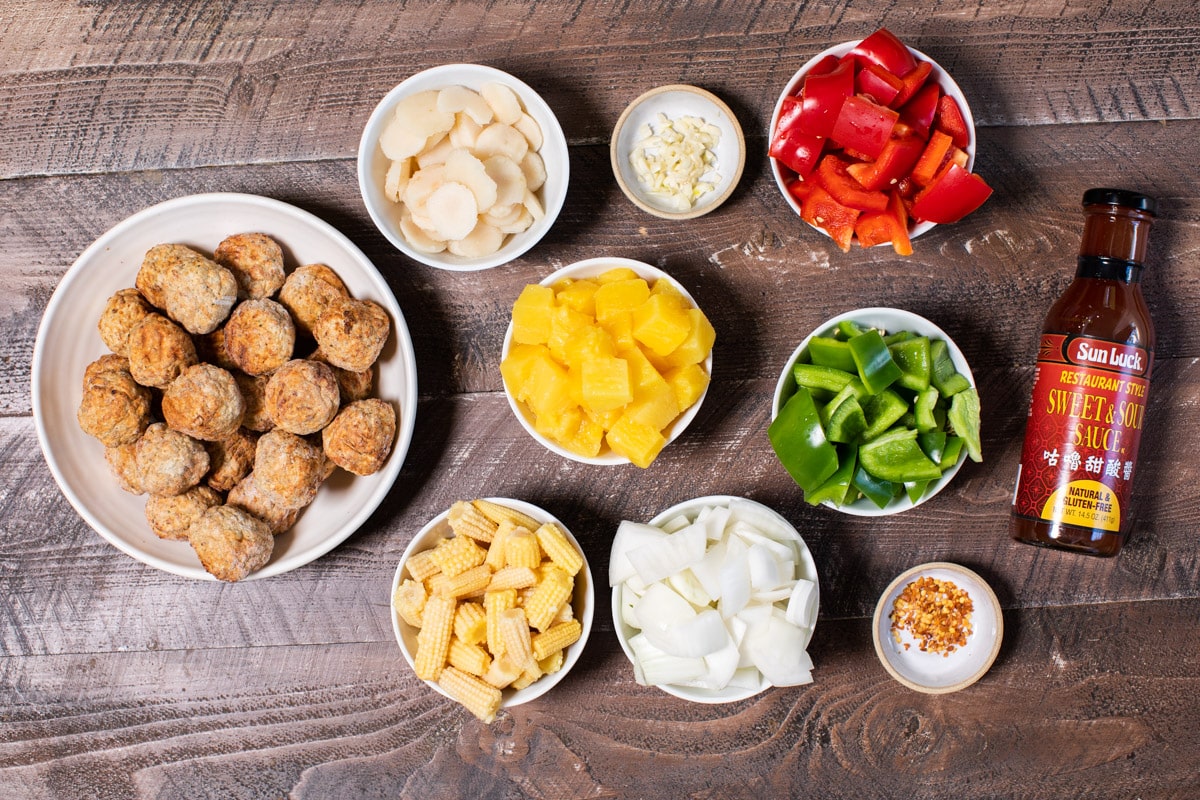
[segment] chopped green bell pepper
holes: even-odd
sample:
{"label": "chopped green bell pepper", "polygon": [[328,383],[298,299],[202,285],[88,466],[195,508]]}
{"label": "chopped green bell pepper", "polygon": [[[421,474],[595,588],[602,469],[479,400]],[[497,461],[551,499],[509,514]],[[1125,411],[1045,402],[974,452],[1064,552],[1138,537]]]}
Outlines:
{"label": "chopped green bell pepper", "polygon": [[941,467],[941,461],[946,447],[947,435],[944,430],[936,430],[920,433],[918,434],[917,441],[922,450],[930,460],[936,463]]}
{"label": "chopped green bell pepper", "polygon": [[930,386],[931,374],[931,344],[927,337],[921,336],[911,338],[889,345],[889,351],[901,370],[901,374],[897,380],[899,385],[914,391],[923,391]]}
{"label": "chopped green bell pepper", "polygon": [[797,363],[793,368],[793,375],[797,385],[813,390],[821,390],[836,393],[844,389],[854,377],[852,373],[837,369],[813,364]]}
{"label": "chopped green bell pepper", "polygon": [[857,457],[855,448],[850,448],[846,454],[841,456],[838,469],[816,490],[805,494],[805,500],[812,505],[818,505],[827,501],[839,506],[845,503],[850,490],[857,462]]}
{"label": "chopped green bell pepper", "polygon": [[904,484],[906,493],[910,501],[915,504],[923,496],[931,481],[918,481],[914,482],[907,482]]}
{"label": "chopped green bell pepper", "polygon": [[808,349],[811,364],[838,369],[855,375],[857,370],[847,342],[833,337],[814,337],[809,340]]}
{"label": "chopped green bell pepper", "polygon": [[933,340],[931,344],[931,350],[932,368],[931,381],[943,397],[950,397],[970,387],[970,383],[966,377],[956,371],[949,350],[948,344],[942,340]]}
{"label": "chopped green bell pepper", "polygon": [[940,469],[944,472],[954,466],[958,461],[964,446],[964,441],[962,437],[954,436],[947,436],[944,448],[941,457],[938,462]]}
{"label": "chopped green bell pepper", "polygon": [[878,507],[882,509],[888,505],[896,493],[895,487],[891,482],[877,478],[869,473],[859,464],[855,470],[852,482],[853,486]]}
{"label": "chopped green bell pepper", "polygon": [[847,339],[849,339],[862,334],[866,330],[851,320],[843,320],[837,324],[837,333]]}
{"label": "chopped green bell pepper", "polygon": [[915,426],[919,432],[926,432],[936,430],[938,426],[934,413],[937,401],[940,395],[935,387],[930,386],[918,393],[914,406]]}
{"label": "chopped green bell pepper", "polygon": [[827,436],[830,441],[841,443],[850,443],[854,441],[867,429],[867,422],[863,408],[855,397],[851,396],[844,399],[830,415],[826,428]]}
{"label": "chopped green bell pepper", "polygon": [[936,463],[930,460],[916,442],[917,431],[899,428],[859,447],[859,459],[861,467],[878,479],[899,483],[926,480],[935,480],[941,476],[941,471]]}
{"label": "chopped green bell pepper", "polygon": [[900,331],[884,336],[884,341],[888,346],[914,338],[916,334],[910,331]]}
{"label": "chopped green bell pepper", "polygon": [[850,339],[848,343],[860,378],[870,394],[876,394],[886,389],[901,376],[902,370],[893,358],[879,331],[872,329]]}
{"label": "chopped green bell pepper", "polygon": [[836,471],[839,465],[836,448],[828,441],[820,421],[815,403],[808,389],[800,387],[781,409],[768,430],[768,435],[777,456],[790,475],[805,493],[815,490]]}
{"label": "chopped green bell pepper", "polygon": [[878,394],[868,397],[861,403],[868,426],[861,436],[865,442],[877,437],[885,432],[895,423],[902,418],[908,410],[908,404],[896,392],[886,389]]}
{"label": "chopped green bell pepper", "polygon": [[972,388],[955,394],[952,400],[948,416],[948,421],[955,433],[963,439],[969,457],[976,462],[982,462],[980,430],[980,401],[976,390]]}

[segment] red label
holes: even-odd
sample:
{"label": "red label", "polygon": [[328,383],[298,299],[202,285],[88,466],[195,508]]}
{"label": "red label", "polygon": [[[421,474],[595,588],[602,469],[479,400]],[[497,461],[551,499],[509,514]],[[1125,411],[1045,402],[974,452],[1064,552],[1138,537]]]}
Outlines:
{"label": "red label", "polygon": [[1014,499],[1014,511],[1026,517],[1060,521],[1085,528],[1117,532],[1128,515],[1122,511],[1128,503],[1143,423],[1153,354],[1142,348],[1086,337],[1044,333],[1039,352],[1019,476]]}

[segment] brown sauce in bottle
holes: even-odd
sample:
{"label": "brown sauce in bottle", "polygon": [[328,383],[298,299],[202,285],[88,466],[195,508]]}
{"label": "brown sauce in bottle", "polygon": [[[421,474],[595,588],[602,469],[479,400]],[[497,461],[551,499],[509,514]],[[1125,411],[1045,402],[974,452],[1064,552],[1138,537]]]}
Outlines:
{"label": "brown sauce in bottle", "polygon": [[1085,223],[1075,279],[1052,307],[1044,323],[1009,532],[1018,541],[1100,556],[1116,556],[1128,536],[1132,520],[1130,497],[1137,451],[1144,422],[1154,345],[1154,328],[1141,291],[1140,279],[1150,227],[1157,207],[1153,198],[1125,190],[1091,189],[1084,193]]}

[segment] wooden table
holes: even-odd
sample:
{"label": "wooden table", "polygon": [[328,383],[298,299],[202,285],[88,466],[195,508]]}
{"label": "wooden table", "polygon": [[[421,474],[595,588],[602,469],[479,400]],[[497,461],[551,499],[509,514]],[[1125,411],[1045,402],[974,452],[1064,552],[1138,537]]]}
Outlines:
{"label": "wooden table", "polygon": [[[13,0],[1,15],[0,308],[0,796],[23,797],[944,797],[1186,798],[1200,793],[1200,558],[1197,554],[1200,428],[1200,121],[1200,13],[1192,0],[1097,4],[1025,3],[496,3],[285,2],[53,3]],[[416,342],[420,392],[416,437],[393,493],[360,530],[322,559],[277,578],[234,585],[179,579],[126,557],[88,528],[60,494],[39,452],[30,411],[29,366],[38,321],[58,280],[85,246],[126,216],[162,200],[208,191],[241,191],[289,201],[328,220],[362,248],[389,280]],[[679,500],[710,493],[745,495],[775,507],[801,529],[820,567],[822,607],[814,641],[815,683],[728,705],[691,705],[635,683],[602,601],[582,662],[554,692],[485,726],[420,683],[402,661],[391,631],[388,589],[402,549],[422,524],[458,498],[492,495],[526,498],[570,522],[603,585],[610,539],[620,519],[644,520]],[[1161,200],[1144,283],[1159,342],[1136,491],[1137,525],[1121,557],[1105,561],[1025,547],[1009,541],[1006,528],[1041,317],[1073,274],[1084,189],[1105,184],[1142,190]],[[768,174],[765,128],[778,93],[801,63],[831,43],[865,36],[882,23],[940,62],[965,90],[979,127],[977,169],[997,191],[978,214],[925,235],[907,260],[883,248],[844,254],[793,216]],[[693,427],[647,470],[570,463],[540,448],[518,425],[505,401],[497,364],[509,308],[520,288],[564,264],[603,254],[638,258],[669,270],[695,294],[717,329],[715,382]],[[907,308],[938,322],[966,351],[983,395],[985,462],[967,465],[947,490],[917,510],[884,519],[860,519],[808,507],[773,455],[766,436],[773,383],[805,332],[835,313],[871,304]],[[557,225],[519,261],[481,274],[455,274],[408,263],[374,229],[357,194],[354,153],[365,118],[384,92],[416,70],[460,60],[496,65],[533,85],[557,113],[570,141],[571,190]],[[742,183],[724,208],[692,222],[666,222],[640,212],[619,193],[608,163],[608,135],[624,105],[647,88],[672,82],[699,84],[726,99],[741,120],[750,150]],[[998,661],[978,685],[948,697],[916,694],[888,678],[873,652],[868,621],[879,593],[904,568],[929,560],[952,560],[981,572],[1001,597],[1006,633]]]}

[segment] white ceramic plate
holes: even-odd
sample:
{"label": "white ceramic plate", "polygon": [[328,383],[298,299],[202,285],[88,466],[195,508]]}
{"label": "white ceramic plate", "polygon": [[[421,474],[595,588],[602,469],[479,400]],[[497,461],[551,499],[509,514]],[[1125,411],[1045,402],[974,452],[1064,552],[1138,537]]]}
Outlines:
{"label": "white ceramic plate", "polygon": [[[358,149],[357,172],[361,196],[371,218],[380,231],[394,246],[411,259],[429,266],[452,271],[475,271],[499,266],[517,258],[537,244],[553,225],[565,201],[569,180],[569,161],[566,138],[554,113],[537,92],[516,77],[495,68],[472,64],[446,64],[416,73],[388,92],[372,112],[365,126]],[[468,259],[445,252],[436,254],[421,253],[408,243],[399,228],[399,205],[384,195],[384,179],[390,163],[378,145],[380,136],[393,114],[395,106],[401,98],[421,91],[435,90],[457,85],[476,90],[489,81],[506,85],[518,95],[526,111],[541,127],[544,140],[540,153],[548,176],[538,193],[545,211],[544,217],[522,233],[509,236],[500,250],[490,256]]]}
{"label": "white ceramic plate", "polygon": [[182,197],[147,208],[116,225],[87,248],[65,274],[47,306],[35,343],[32,376],[32,404],[38,438],[50,470],[69,502],[92,528],[116,547],[146,564],[189,578],[210,579],[187,542],[161,540],[153,534],[144,518],[145,497],[122,492],[105,463],[103,445],[82,431],[76,420],[86,365],[107,352],[96,326],[108,298],[119,289],[133,286],[145,252],[156,244],[175,241],[208,253],[227,235],[253,231],[266,233],[282,245],[289,270],[305,263],[323,262],[338,272],[353,297],[373,300],[387,309],[393,327],[378,364],[376,395],[394,404],[398,415],[397,438],[385,467],[373,476],[355,477],[339,469],[322,487],[293,529],[277,537],[271,562],[246,579],[275,576],[319,558],[354,532],[383,500],[401,469],[414,429],[417,395],[415,355],[405,320],[392,292],[374,266],[350,240],[316,216],[280,201],[254,195],[213,193]]}
{"label": "white ceramic plate", "polygon": [[[594,589],[590,567],[580,545],[566,525],[542,508],[520,500],[493,497],[484,499],[518,510],[540,523],[552,522],[557,524],[584,557],[584,566],[575,577],[573,604],[574,612],[582,627],[580,639],[567,648],[562,666],[558,671],[544,676],[525,688],[519,690],[507,689],[503,691],[501,707],[507,708],[529,702],[548,692],[563,679],[579,659],[586,645],[593,622],[595,607]],[[413,538],[405,550],[395,572],[389,599],[394,634],[409,667],[413,669],[417,643],[418,630],[407,624],[394,609],[395,592],[405,578],[409,577],[406,568],[407,561],[413,554],[434,547],[438,541],[453,535],[448,520],[449,512],[448,508],[428,522]],[[443,696],[450,697],[436,682],[426,681],[428,685]]]}
{"label": "white ceramic plate", "polygon": [[[599,257],[574,263],[562,268],[543,279],[540,284],[544,286],[552,286],[565,278],[578,279],[595,277],[611,269],[620,268],[629,268],[648,281],[666,280],[695,307],[699,307],[689,292],[677,281],[665,272],[648,264],[631,259],[616,257]],[[506,385],[505,391],[510,407],[525,430],[536,440],[551,451],[565,458],[582,463],[598,465],[610,465],[631,464],[628,459],[613,452],[605,444],[597,457],[586,457],[568,450],[536,431],[531,412],[526,406],[515,398]],[[692,406],[675,419],[666,432],[667,446],[681,435],[697,414],[708,391],[708,387]],[[507,356],[512,344],[513,327],[510,320],[502,346],[501,361]],[[702,364],[712,380],[712,352]]]}
{"label": "white ceramic plate", "polygon": [[[649,213],[666,219],[691,219],[710,212],[726,201],[740,180],[745,164],[745,144],[743,132],[737,118],[724,102],[706,90],[691,85],[666,85],[648,91],[634,100],[622,113],[614,129],[610,144],[610,158],[614,174],[622,191],[636,206]],[[720,177],[713,190],[698,198],[690,209],[681,211],[646,190],[630,163],[629,157],[640,139],[643,125],[658,129],[657,119],[660,112],[673,121],[685,116],[698,117],[718,127],[722,133],[714,152],[716,159],[715,171]]]}
{"label": "white ceramic plate", "polygon": [[[773,398],[772,417],[773,421],[786,401],[797,390],[792,369],[798,361],[808,361],[807,348],[813,336],[830,336],[840,322],[850,320],[866,327],[883,329],[889,333],[912,331],[932,339],[941,339],[945,341],[956,370],[967,378],[971,386],[975,387],[975,380],[963,353],[953,340],[935,324],[921,316],[904,310],[882,307],[873,307],[846,312],[824,322],[808,335],[792,353],[778,379]],[[838,506],[828,501],[821,504],[844,513],[860,516],[884,516],[904,511],[926,502],[946,487],[958,472],[967,456],[964,448],[956,464],[942,474],[941,478],[931,484],[915,504],[904,493],[882,509],[866,498],[861,498],[850,505]]]}
{"label": "white ceramic plate", "polygon": [[[973,168],[976,151],[976,136],[974,119],[965,95],[950,75],[935,61],[923,53],[910,47],[909,51],[920,61],[929,62],[932,66],[931,78],[935,78],[945,94],[954,98],[961,111],[969,133],[968,145],[966,149],[968,159],[967,168],[969,172]],[[841,58],[855,48],[863,40],[855,40],[833,46],[815,55],[794,74],[779,97],[773,110],[768,135],[774,132],[785,97],[800,94],[807,72],[820,61],[830,55]],[[801,213],[800,202],[787,190],[787,184],[796,174],[773,158],[769,158],[771,171],[779,190],[798,217]],[[921,221],[910,226],[909,239],[913,240],[937,226],[934,222]],[[810,226],[828,236],[821,228]],[[878,246],[891,246],[889,242]]]}
{"label": "white ceramic plate", "polygon": [[[904,572],[891,583],[878,602],[873,619],[873,639],[877,654],[890,675],[908,687],[920,692],[936,694],[958,691],[974,683],[987,672],[997,656],[1003,636],[1003,618],[999,603],[991,587],[975,572],[955,564],[944,562],[932,562],[914,567]],[[890,613],[897,598],[908,584],[924,576],[943,581],[951,581],[970,596],[973,606],[971,617],[972,632],[964,645],[945,655],[920,650],[912,636],[903,630],[898,642],[891,629]]]}
{"label": "white ceramic plate", "polygon": [[[716,704],[740,701],[761,693],[773,685],[760,675],[758,685],[754,687],[739,687],[729,686],[721,690],[717,690],[669,684],[657,684],[657,688],[675,697],[697,703]],[[814,602],[814,614],[819,610],[819,582],[815,562],[803,539],[793,525],[773,509],[755,501],[744,498],[735,498],[740,502],[751,503],[763,512],[776,518],[782,526],[792,533],[799,549],[800,559],[796,566],[796,577],[809,580],[817,585],[817,598]],[[657,527],[680,515],[693,521],[704,507],[728,507],[734,497],[727,495],[715,495],[687,500],[663,511],[650,520],[648,524]],[[628,640],[638,633],[638,629],[629,626],[624,620],[621,611],[620,594],[621,586],[615,586],[611,593],[611,607],[614,626],[620,645],[632,665],[635,657]]]}

